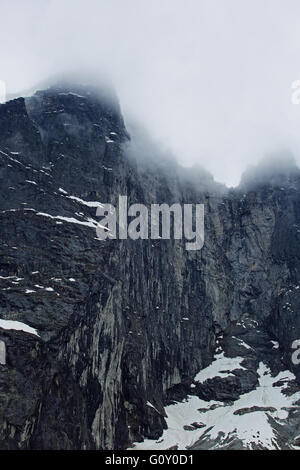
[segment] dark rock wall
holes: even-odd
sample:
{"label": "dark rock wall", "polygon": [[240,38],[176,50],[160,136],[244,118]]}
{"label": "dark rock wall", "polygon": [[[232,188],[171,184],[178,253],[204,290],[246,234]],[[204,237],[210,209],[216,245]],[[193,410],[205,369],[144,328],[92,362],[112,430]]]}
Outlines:
{"label": "dark rock wall", "polygon": [[[176,164],[155,158],[143,165],[130,154],[131,145],[117,101],[113,98],[108,101],[83,88],[70,90],[60,87],[37,93],[34,97],[15,100],[0,106],[0,220],[1,251],[0,264],[0,302],[2,319],[21,321],[37,329],[40,338],[27,333],[0,329],[0,339],[6,343],[7,363],[0,366],[0,448],[97,449],[123,448],[144,437],[159,437],[165,424],[163,406],[176,386],[191,382],[194,375],[211,361],[217,335],[244,313],[259,318],[270,335],[279,340],[287,365],[291,367],[291,341],[300,338],[297,288],[299,280],[299,172],[295,169],[280,186],[263,183],[254,188],[250,185],[227,191],[204,172],[180,169]],[[129,203],[203,203],[205,207],[205,241],[203,249],[195,252],[185,250],[185,241],[163,240],[97,240],[95,228],[57,218],[62,217],[83,222],[96,218],[96,208],[85,205],[77,199],[117,204],[119,195],[128,195]],[[157,409],[147,406],[149,400]]]}

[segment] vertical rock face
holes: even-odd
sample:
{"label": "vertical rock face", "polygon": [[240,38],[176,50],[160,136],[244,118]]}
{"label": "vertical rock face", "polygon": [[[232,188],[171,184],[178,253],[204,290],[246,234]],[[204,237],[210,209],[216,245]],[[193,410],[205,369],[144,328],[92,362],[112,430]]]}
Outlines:
{"label": "vertical rock face", "polygon": [[[238,337],[239,331],[232,330],[242,317],[258,321],[263,335],[258,332],[250,345],[256,351],[264,341],[277,340],[280,348],[269,360],[268,367],[273,375],[288,368],[300,379],[299,369],[291,361],[291,343],[300,338],[299,291],[300,175],[291,163],[288,168],[280,167],[262,179],[249,175],[236,190],[226,190],[201,169],[185,170],[159,156],[143,163],[143,142],[132,151],[136,142],[130,140],[116,99],[112,95],[108,98],[89,88],[59,85],[28,98],[20,98],[0,106],[0,219],[1,252],[0,261],[0,343],[6,346],[6,361],[0,361],[0,448],[35,449],[101,449],[126,448],[133,442],[159,438],[167,426],[165,404],[186,397],[196,374],[212,362],[218,336]],[[128,203],[205,204],[205,243],[200,251],[186,251],[184,240],[98,240],[96,234],[96,209],[101,202],[117,205],[119,195],[128,195]],[[248,358],[249,374],[226,383],[227,397],[218,397],[218,384],[195,385],[193,393],[202,399],[237,400],[238,395],[257,387],[259,362],[265,354],[258,352],[255,357]],[[230,358],[237,352],[229,339],[223,349]],[[290,443],[293,439],[292,425],[287,421]],[[26,326],[36,329],[38,335],[31,333]],[[203,438],[195,447],[203,448]],[[283,448],[288,440],[282,438]]]}

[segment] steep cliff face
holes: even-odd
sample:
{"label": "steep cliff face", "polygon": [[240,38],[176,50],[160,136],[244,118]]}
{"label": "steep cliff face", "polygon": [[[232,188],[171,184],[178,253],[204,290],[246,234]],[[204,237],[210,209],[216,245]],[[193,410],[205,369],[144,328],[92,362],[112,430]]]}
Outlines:
{"label": "steep cliff face", "polygon": [[[238,189],[229,190],[216,183],[202,170],[185,170],[157,155],[143,162],[143,141],[139,145],[128,135],[116,98],[108,98],[89,88],[60,85],[37,93],[30,98],[14,100],[0,106],[1,246],[0,269],[0,344],[4,344],[5,361],[0,361],[0,448],[97,449],[125,448],[146,438],[153,447],[168,425],[166,404],[181,400],[220,401],[225,406],[257,388],[267,366],[271,378],[288,368],[294,398],[281,406],[292,409],[283,417],[269,410],[275,404],[236,415],[245,417],[262,412],[268,423],[271,418],[280,429],[279,447],[296,446],[298,385],[292,374],[300,375],[291,358],[293,340],[300,339],[299,290],[300,177],[298,168],[277,168],[275,180],[266,178],[254,184],[249,177]],[[102,202],[117,205],[119,195],[128,195],[128,203],[203,203],[205,210],[205,243],[200,251],[186,251],[184,240],[99,240],[96,235],[96,209]],[[242,357],[240,364],[224,383],[197,381],[197,374],[212,363],[222,335],[227,338],[222,347],[226,357]],[[226,446],[217,432],[207,437],[208,422],[194,428],[193,438],[184,441],[184,445],[211,448],[217,439],[220,446]],[[246,342],[240,335],[240,320],[249,329],[253,320],[260,325]],[[247,441],[237,434],[230,441],[230,446],[248,447]],[[254,442],[259,447],[273,445],[272,438],[266,442]],[[234,338],[240,338],[249,348],[236,346]],[[166,446],[181,445],[173,438],[165,441]],[[273,349],[270,340],[278,341],[278,349]]]}

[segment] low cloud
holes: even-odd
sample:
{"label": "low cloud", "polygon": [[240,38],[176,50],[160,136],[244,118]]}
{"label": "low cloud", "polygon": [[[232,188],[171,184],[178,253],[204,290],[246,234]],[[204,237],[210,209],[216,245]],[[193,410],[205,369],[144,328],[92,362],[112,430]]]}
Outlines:
{"label": "low cloud", "polygon": [[242,173],[249,164],[255,164],[264,154],[288,147],[300,163],[300,105],[292,104],[292,83],[300,78],[300,3],[296,0],[245,0],[187,0],[88,0],[84,2],[80,0],[12,0],[1,4],[1,24],[0,79],[5,81],[8,93],[27,90],[51,76],[69,68],[92,69],[101,77],[105,72],[118,94],[126,121],[131,116],[143,124],[156,141],[169,148],[183,166],[204,165],[220,181],[232,185],[237,184]]}

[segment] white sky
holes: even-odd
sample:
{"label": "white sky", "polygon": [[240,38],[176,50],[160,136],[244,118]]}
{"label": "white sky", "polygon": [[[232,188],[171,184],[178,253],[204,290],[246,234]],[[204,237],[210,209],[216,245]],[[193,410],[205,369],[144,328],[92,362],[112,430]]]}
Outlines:
{"label": "white sky", "polygon": [[291,103],[291,83],[300,78],[300,0],[0,0],[1,25],[0,30],[0,80],[5,80],[8,92],[23,90],[48,77],[69,67],[92,67],[104,70],[112,76],[125,116],[132,113],[143,123],[153,136],[173,151],[183,165],[202,164],[214,174],[217,180],[231,184],[237,184],[241,173],[249,163],[254,163],[266,153],[284,148],[291,148],[300,164],[300,107]]}

